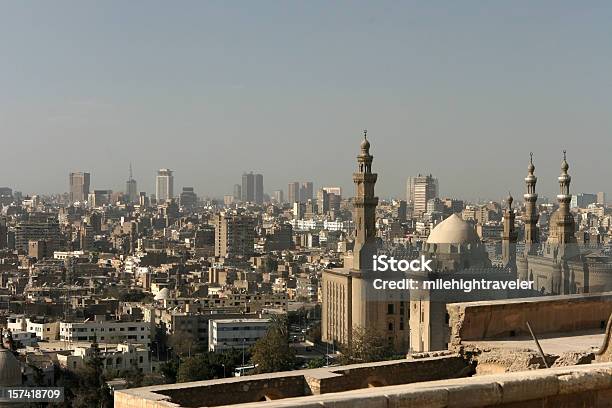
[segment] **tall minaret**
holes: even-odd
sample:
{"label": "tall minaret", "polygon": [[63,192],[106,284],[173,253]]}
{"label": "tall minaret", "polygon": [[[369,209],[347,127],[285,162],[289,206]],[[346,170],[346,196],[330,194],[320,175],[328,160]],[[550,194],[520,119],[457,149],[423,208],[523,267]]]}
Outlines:
{"label": "tall minaret", "polygon": [[370,143],[367,139],[367,130],[364,130],[364,139],[361,144],[360,149],[360,153],[357,157],[358,167],[358,171],[353,174],[353,180],[355,184],[356,194],[354,198],[354,220],[356,228],[355,240],[353,254],[353,269],[358,270],[368,270],[372,269],[372,256],[376,254],[375,210],[378,203],[378,198],[374,196],[374,188],[377,178],[377,174],[371,172],[372,166],[373,156],[369,154]]}
{"label": "tall minaret", "polygon": [[573,216],[570,211],[571,195],[569,191],[571,177],[568,173],[569,166],[566,160],[566,152],[564,149],[563,154],[563,161],[561,167],[561,174],[558,178],[560,187],[560,194],[556,196],[559,204],[557,223],[557,231],[558,243],[561,244],[576,243],[575,232],[575,221]]}
{"label": "tall minaret", "polygon": [[525,255],[531,254],[535,251],[537,243],[539,243],[539,233],[537,225],[539,216],[536,205],[538,196],[535,189],[536,188],[537,178],[534,174],[535,168],[533,164],[533,153],[530,153],[530,163],[528,167],[528,174],[525,180],[527,187],[527,192],[524,196],[525,204],[525,213],[523,217],[524,225],[525,251]]}
{"label": "tall minaret", "polygon": [[513,198],[510,193],[507,199],[507,208],[503,215],[503,224],[502,247],[502,258],[503,266],[510,269],[512,274],[516,275],[517,271],[516,256],[516,248],[517,234],[515,228],[515,214],[512,208]]}

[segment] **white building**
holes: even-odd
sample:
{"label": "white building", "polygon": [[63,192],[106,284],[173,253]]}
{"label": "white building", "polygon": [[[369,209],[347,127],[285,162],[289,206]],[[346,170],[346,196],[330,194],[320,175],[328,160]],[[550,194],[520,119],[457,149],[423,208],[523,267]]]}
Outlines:
{"label": "white building", "polygon": [[101,343],[139,343],[150,346],[151,327],[149,323],[145,322],[140,322],[105,320],[100,319],[98,320],[87,320],[80,322],[60,322],[60,341],[77,342],[87,341],[91,342],[95,340]]}
{"label": "white building", "polygon": [[[142,344],[119,344],[115,347],[110,348],[106,347],[100,347],[100,353],[104,363],[104,367],[105,371],[114,371],[129,370],[135,368],[144,373],[151,373],[154,369],[149,354],[149,347]],[[92,351],[91,347],[76,347],[71,354],[57,353],[58,362],[61,366],[70,370],[76,370],[84,367],[86,359],[90,356]]]}
{"label": "white building", "polygon": [[48,321],[43,317],[25,317],[25,315],[12,315],[7,318],[7,329],[11,330],[11,332],[25,332],[34,333],[38,339],[48,341],[57,340],[59,336],[59,322],[52,322]]}
{"label": "white building", "polygon": [[265,336],[270,325],[270,319],[254,318],[252,319],[218,319],[209,321],[209,351],[220,352],[231,349],[243,349],[248,348],[255,344],[257,340]]}
{"label": "white building", "polygon": [[158,203],[161,203],[174,197],[173,187],[174,183],[174,179],[172,170],[167,169],[160,169],[156,178],[156,198]]}

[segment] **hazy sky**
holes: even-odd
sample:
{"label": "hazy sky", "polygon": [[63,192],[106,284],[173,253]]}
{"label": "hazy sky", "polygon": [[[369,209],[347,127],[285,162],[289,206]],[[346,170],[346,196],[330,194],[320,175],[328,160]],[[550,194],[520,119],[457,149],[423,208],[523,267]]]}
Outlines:
{"label": "hazy sky", "polygon": [[69,170],[91,171],[92,187],[123,190],[131,161],[140,190],[153,191],[156,168],[165,167],[175,170],[175,190],[193,185],[199,195],[229,194],[245,169],[263,173],[266,192],[285,187],[290,180],[314,180],[315,186],[340,185],[353,194],[351,177],[363,127],[368,129],[379,179],[376,192],[382,197],[405,195],[405,177],[421,172],[437,175],[443,196],[502,198],[510,189],[516,197],[522,195],[529,151],[534,151],[539,194],[556,194],[562,149],[567,149],[573,191],[611,191],[612,113],[612,2],[540,1],[357,2],[305,1],[12,1],[0,0],[0,183],[28,193],[67,191]]}

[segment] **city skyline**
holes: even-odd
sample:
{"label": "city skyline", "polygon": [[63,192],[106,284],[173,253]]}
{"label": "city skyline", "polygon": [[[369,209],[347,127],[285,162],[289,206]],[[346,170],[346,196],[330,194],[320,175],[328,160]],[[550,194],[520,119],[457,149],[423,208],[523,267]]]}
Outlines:
{"label": "city skyline", "polygon": [[[533,150],[540,171],[542,196],[554,197],[560,152],[566,148],[572,159],[576,191],[609,191],[598,183],[598,175],[611,171],[607,159],[612,121],[604,108],[612,103],[609,76],[612,60],[607,42],[612,5],[604,3],[545,2],[524,8],[513,5],[454,4],[368,3],[240,4],[228,8],[216,3],[186,2],[182,8],[149,3],[144,14],[141,5],[112,2],[89,4],[74,2],[40,3],[32,13],[26,2],[6,4],[0,33],[4,34],[0,105],[0,133],[6,152],[0,171],[14,176],[4,183],[26,193],[65,192],[65,175],[76,169],[91,172],[93,186],[123,190],[126,165],[132,161],[141,190],[153,191],[154,172],[163,166],[176,170],[176,183],[219,198],[228,193],[243,170],[255,169],[265,175],[268,194],[295,179],[309,179],[317,185],[338,185],[351,192],[351,179],[341,170],[350,166],[361,128],[368,127],[376,144],[381,197],[402,196],[407,176],[432,173],[441,180],[440,194],[468,198],[503,197],[509,189],[517,196],[523,189],[521,178],[529,152]],[[30,171],[10,172],[26,158]],[[70,160],[55,159],[68,152]]]}
{"label": "city skyline", "polygon": [[[138,182],[138,186],[147,186],[151,183],[151,187],[139,188],[138,192],[144,192],[150,195],[156,193],[156,185],[159,169],[155,170],[155,174],[152,176],[153,182],[142,181],[138,176],[134,176],[131,168],[132,164],[130,162],[130,170],[129,177],[121,182],[116,182],[112,189],[107,185],[96,184],[95,179],[95,175],[92,171],[84,170],[74,170],[69,173],[69,176],[74,173],[84,173],[89,175],[91,184],[90,191],[108,188],[115,192],[125,192],[125,182],[130,180]],[[444,187],[445,181],[442,180],[442,187],[439,191],[438,197],[458,198],[475,202],[486,201],[503,201],[509,192],[518,198],[518,202],[522,202],[522,196],[525,191],[517,189],[513,190],[508,188],[504,190],[497,196],[486,196],[472,189],[463,191],[456,195],[448,194]],[[224,193],[217,194],[211,193],[208,191],[200,189],[193,183],[180,183],[175,183],[176,185],[174,196],[178,198],[178,193],[182,187],[194,187],[194,190],[204,197],[214,199],[222,200],[224,196],[233,195],[232,188],[235,185],[230,184]],[[412,175],[408,175],[404,181],[404,185],[399,187],[397,193],[389,195],[379,194],[383,199],[389,199],[406,200],[407,189],[407,182],[412,178],[423,175],[431,175],[427,172],[419,172]],[[275,191],[282,190],[288,201],[290,186],[287,185],[295,182],[291,182],[278,186],[269,186],[266,181],[263,193],[271,198],[274,196]],[[541,176],[540,180],[543,185],[541,188],[540,198],[546,199],[550,202],[554,202],[559,189],[547,189],[547,180]],[[36,192],[24,191],[7,183],[6,186],[25,195],[39,194],[48,195],[70,193],[70,184],[65,191],[46,191]],[[582,190],[577,187],[574,190],[575,194],[595,194],[602,192],[608,197],[608,192],[595,184],[590,184],[596,187],[591,190]],[[313,183],[315,191],[333,184],[323,181]],[[349,193],[346,197],[353,197],[353,189],[342,184],[338,186],[344,191]],[[511,183],[513,184],[519,184],[523,181],[518,174],[518,178]],[[556,181],[556,177],[549,178],[550,183],[554,188]],[[549,169],[543,169],[539,167],[540,174],[547,174]],[[254,173],[244,171],[241,176]],[[438,180],[439,178],[435,173],[433,176]],[[172,170],[173,179],[176,171]],[[537,163],[537,157],[533,160]],[[260,175],[265,175],[262,171]],[[525,164],[524,169],[528,168]],[[535,157],[532,152],[529,153]],[[526,162],[529,163],[529,157]]]}

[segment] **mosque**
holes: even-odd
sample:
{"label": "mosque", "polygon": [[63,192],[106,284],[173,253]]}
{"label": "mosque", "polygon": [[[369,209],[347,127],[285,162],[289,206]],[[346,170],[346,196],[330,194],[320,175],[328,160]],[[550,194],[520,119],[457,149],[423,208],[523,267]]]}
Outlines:
{"label": "mosque", "polygon": [[526,179],[527,191],[524,196],[525,209],[522,214],[524,226],[524,250],[517,253],[517,234],[512,196],[508,197],[503,216],[502,251],[502,265],[492,265],[484,246],[472,225],[455,213],[433,228],[420,253],[431,260],[433,272],[417,274],[411,273],[411,278],[421,281],[438,279],[449,280],[532,281],[531,290],[479,290],[468,293],[460,291],[428,291],[422,289],[407,291],[372,291],[373,278],[380,277],[381,272],[372,271],[371,259],[376,252],[375,209],[379,201],[374,192],[377,175],[371,172],[373,157],[370,153],[370,143],[365,135],[357,158],[358,170],[353,176],[356,187],[356,196],[354,200],[354,216],[356,231],[354,250],[345,257],[344,267],[324,270],[322,278],[322,341],[335,344],[351,343],[354,329],[359,327],[373,329],[384,335],[398,352],[444,350],[449,340],[448,316],[446,310],[446,303],[516,298],[536,296],[612,291],[612,260],[593,249],[580,248],[577,242],[575,221],[570,209],[571,194],[569,190],[571,179],[565,151],[559,177],[560,193],[557,197],[560,207],[550,216],[548,240],[541,244],[538,218],[535,167],[531,156]]}
{"label": "mosque", "polygon": [[524,196],[525,202],[525,212],[523,218],[525,229],[525,250],[515,259],[519,279],[534,281],[539,293],[546,295],[554,295],[603,292],[612,290],[612,260],[596,248],[581,247],[577,244],[575,219],[570,210],[571,195],[570,190],[571,177],[568,173],[569,168],[565,151],[559,178],[560,193],[557,197],[559,208],[550,216],[548,240],[540,244],[540,233],[537,225],[539,216],[536,204],[537,199],[536,186],[537,179],[534,174],[533,156],[528,167],[528,174],[526,178],[527,192]]}

